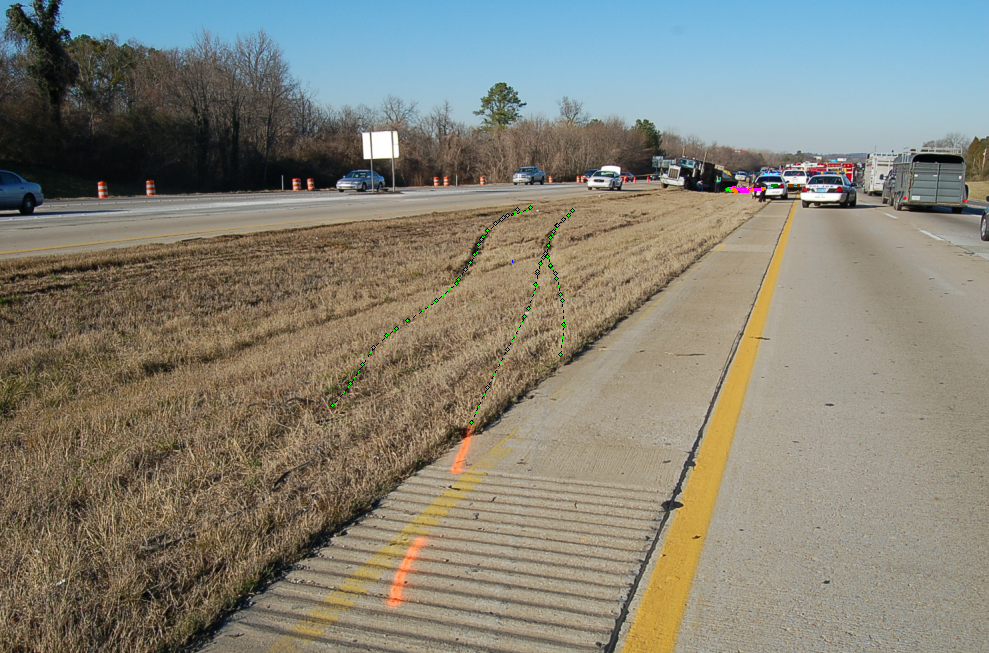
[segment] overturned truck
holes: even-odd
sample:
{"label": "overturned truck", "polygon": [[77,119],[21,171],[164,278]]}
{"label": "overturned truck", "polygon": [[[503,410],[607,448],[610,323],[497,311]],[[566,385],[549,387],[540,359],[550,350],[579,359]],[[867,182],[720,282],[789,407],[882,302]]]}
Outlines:
{"label": "overturned truck", "polygon": [[678,186],[690,190],[710,192],[719,192],[736,185],[737,181],[729,171],[722,166],[710,162],[684,158],[679,158],[669,165],[660,178],[663,187]]}

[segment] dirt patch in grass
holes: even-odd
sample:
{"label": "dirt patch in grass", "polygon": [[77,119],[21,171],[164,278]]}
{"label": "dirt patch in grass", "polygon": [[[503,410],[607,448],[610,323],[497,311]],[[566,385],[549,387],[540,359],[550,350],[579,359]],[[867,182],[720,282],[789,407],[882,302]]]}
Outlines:
{"label": "dirt patch in grass", "polygon": [[[464,279],[436,304],[469,259],[479,236],[511,207],[194,241],[63,257],[0,261],[0,649],[43,651],[162,651],[182,645],[285,563],[295,560],[329,532],[362,512],[407,475],[434,459],[461,436],[484,387],[524,312],[547,236],[570,208],[575,210],[553,239],[552,256],[566,304],[566,338],[560,355],[560,305],[552,278],[543,276],[531,311],[480,411],[482,425],[647,299],[747,219],[759,206],[746,197],[653,191],[541,203],[493,228]],[[353,378],[368,350],[388,332],[341,403],[330,406]],[[412,324],[404,320],[427,308]]]}

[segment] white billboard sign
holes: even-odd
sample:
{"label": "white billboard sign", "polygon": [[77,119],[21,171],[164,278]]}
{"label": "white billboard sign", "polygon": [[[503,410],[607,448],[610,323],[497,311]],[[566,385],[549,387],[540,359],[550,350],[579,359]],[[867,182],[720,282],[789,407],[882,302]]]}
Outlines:
{"label": "white billboard sign", "polygon": [[369,160],[380,159],[399,158],[398,131],[379,131],[377,132],[362,132],[363,146],[363,158]]}

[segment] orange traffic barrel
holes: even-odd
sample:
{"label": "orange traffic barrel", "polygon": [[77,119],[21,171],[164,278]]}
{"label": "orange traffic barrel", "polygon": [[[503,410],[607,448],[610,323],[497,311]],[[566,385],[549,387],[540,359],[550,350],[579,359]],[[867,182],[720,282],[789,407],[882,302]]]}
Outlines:
{"label": "orange traffic barrel", "polygon": [[301,179],[299,178],[293,178],[292,182],[293,186],[292,190],[295,191],[301,191]]}
{"label": "orange traffic barrel", "polygon": [[443,186],[448,187],[449,185],[449,178],[448,176],[444,176],[443,179]]}
{"label": "orange traffic barrel", "polygon": [[307,187],[309,191],[315,191],[315,186],[314,179],[308,177],[307,182]]}
{"label": "orange traffic barrel", "polygon": [[480,179],[480,185],[486,185],[486,178],[485,176],[481,176]]}
{"label": "orange traffic barrel", "polygon": [[438,177],[434,177],[433,180],[433,185],[434,187],[438,187],[439,185],[439,179]]}
{"label": "orange traffic barrel", "polygon": [[152,180],[146,180],[146,196],[151,197],[155,196],[156,194],[155,182]]}
{"label": "orange traffic barrel", "polygon": [[548,178],[548,183],[553,184],[553,179],[552,175],[549,175]]}
{"label": "orange traffic barrel", "polygon": [[106,199],[109,197],[107,185],[105,181],[98,181],[98,199]]}

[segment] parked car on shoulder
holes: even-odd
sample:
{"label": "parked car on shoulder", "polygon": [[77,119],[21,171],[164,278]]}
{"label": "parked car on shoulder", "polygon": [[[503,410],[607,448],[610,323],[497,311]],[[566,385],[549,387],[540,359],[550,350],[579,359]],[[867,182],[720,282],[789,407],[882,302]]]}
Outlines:
{"label": "parked car on shoulder", "polygon": [[586,186],[588,190],[602,189],[615,190],[621,190],[623,185],[623,177],[619,166],[604,166],[587,179]]}
{"label": "parked car on shoulder", "polygon": [[29,215],[33,213],[35,208],[43,204],[44,200],[42,189],[39,184],[27,181],[15,173],[8,171],[0,170],[0,210],[9,210],[16,209],[23,215]]}
{"label": "parked car on shoulder", "polygon": [[806,208],[813,204],[817,205],[826,204],[837,204],[841,207],[855,207],[857,202],[857,191],[845,175],[833,173],[822,175],[817,175],[811,178],[806,185],[802,187],[800,196],[802,206]]}
{"label": "parked car on shoulder", "polygon": [[544,185],[546,178],[546,172],[541,170],[535,166],[526,166],[520,168],[513,176],[512,180],[514,185],[523,184],[527,184],[531,185],[537,182]]}
{"label": "parked car on shoulder", "polygon": [[624,183],[634,183],[636,180],[636,176],[632,173],[628,171],[623,171],[621,174]]}
{"label": "parked car on shoulder", "polygon": [[753,188],[760,189],[765,188],[765,198],[773,198],[788,199],[788,193],[786,184],[781,175],[777,174],[767,174],[765,175],[760,175],[753,184]]}
{"label": "parked car on shoulder", "polygon": [[588,179],[600,169],[589,169],[582,175],[586,182],[587,178]]}
{"label": "parked car on shoulder", "polygon": [[355,170],[350,172],[342,178],[336,182],[336,189],[340,192],[347,190],[354,190],[362,192],[371,189],[380,190],[385,186],[385,181],[383,177],[375,171],[367,170]]}

